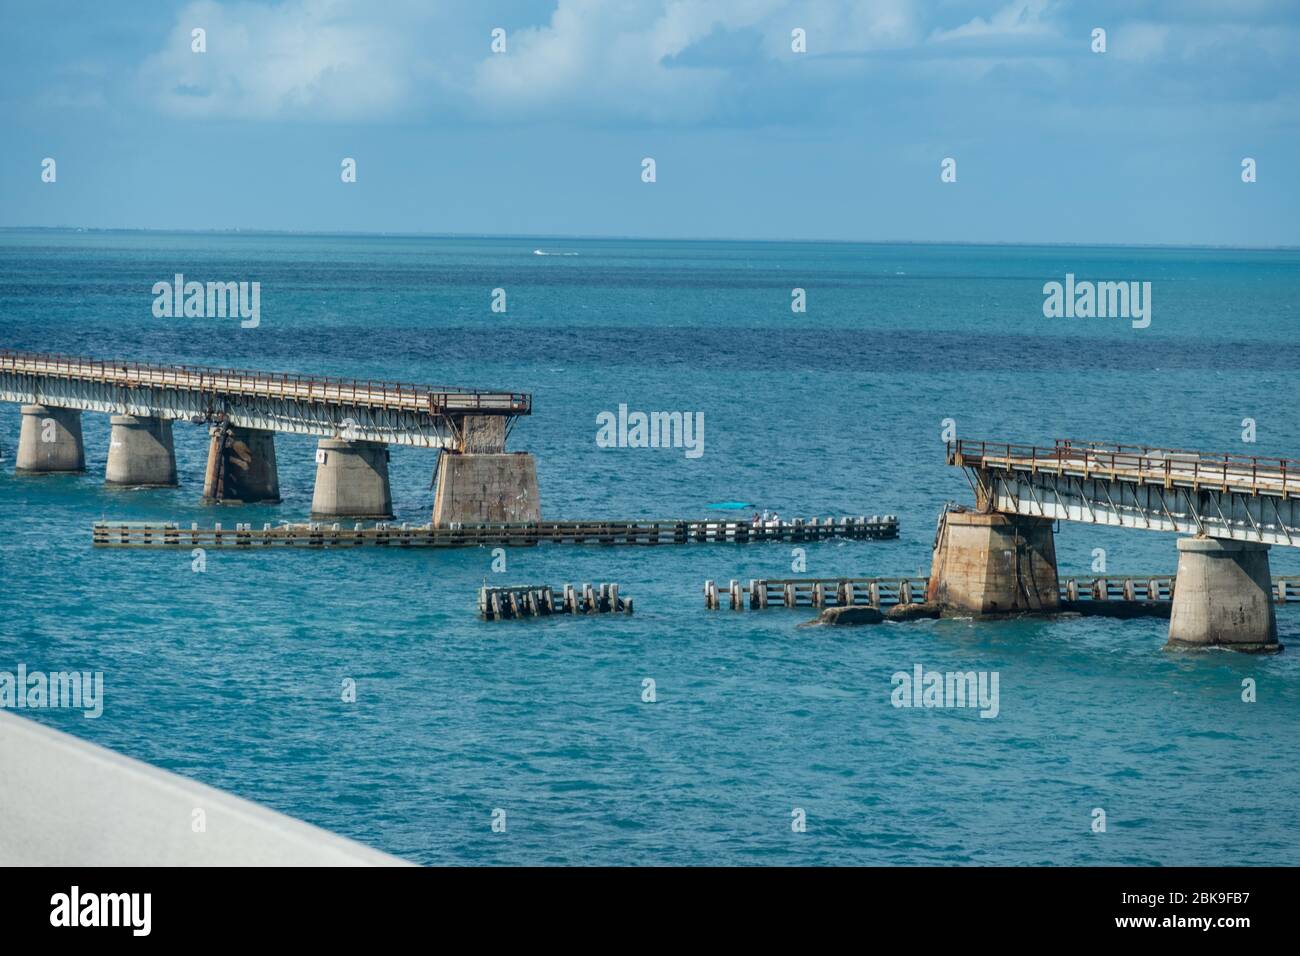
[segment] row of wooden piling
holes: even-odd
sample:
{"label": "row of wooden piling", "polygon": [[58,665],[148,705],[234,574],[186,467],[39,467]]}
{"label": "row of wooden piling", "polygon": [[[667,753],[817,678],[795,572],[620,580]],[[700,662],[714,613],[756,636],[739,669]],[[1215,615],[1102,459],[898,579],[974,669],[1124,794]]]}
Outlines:
{"label": "row of wooden piling", "polygon": [[[873,606],[878,608],[898,604],[910,604],[923,599],[927,579],[891,578],[843,578],[839,579],[752,579],[745,585],[734,579],[730,581],[726,591],[728,604],[732,610],[751,609],[765,609],[770,606],[789,607]],[[706,608],[713,610],[720,609],[722,601],[717,583],[709,579],[704,585]]]}
{"label": "row of wooden piling", "polygon": [[893,515],[814,518],[756,524],[746,521],[692,520],[648,521],[555,521],[487,524],[416,525],[381,522],[373,525],[317,522],[254,526],[250,523],[238,523],[232,528],[198,526],[197,522],[184,529],[179,523],[97,522],[92,527],[92,543],[98,547],[342,546],[451,547],[500,546],[530,546],[538,544],[659,545],[699,543],[743,543],[765,541],[807,542],[835,538],[862,540],[898,538],[898,519]]}
{"label": "row of wooden piling", "polygon": [[[723,605],[722,592],[727,595],[726,602],[732,610],[795,607],[872,606],[879,608],[923,601],[929,578],[876,577],[857,578],[751,579],[748,584],[732,579],[724,593],[713,580],[705,581],[704,588],[706,609],[717,610]],[[1090,601],[1166,602],[1172,601],[1175,584],[1174,575],[1068,577],[1060,579],[1060,599],[1071,604]],[[1300,598],[1300,576],[1273,577],[1274,602],[1282,605]]]}
{"label": "row of wooden piling", "polygon": [[485,620],[501,620],[540,617],[559,614],[633,613],[633,600],[629,597],[620,597],[618,583],[602,583],[594,587],[589,583],[583,583],[580,591],[570,584],[563,584],[559,604],[555,598],[555,589],[546,585],[532,585],[489,587],[481,586],[478,597],[479,615]]}

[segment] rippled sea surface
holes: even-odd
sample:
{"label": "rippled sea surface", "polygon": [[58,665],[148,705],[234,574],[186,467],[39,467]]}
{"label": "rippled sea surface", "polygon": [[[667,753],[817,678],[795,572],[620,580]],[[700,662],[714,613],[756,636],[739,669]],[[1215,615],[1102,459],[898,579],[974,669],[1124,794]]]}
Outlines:
{"label": "rippled sea surface", "polygon": [[[190,552],[95,551],[89,540],[94,519],[254,522],[304,519],[311,504],[315,439],[277,436],[282,505],[202,507],[205,430],[177,422],[178,490],[117,492],[103,487],[108,417],[85,413],[86,475],[21,479],[12,473],[20,413],[0,404],[0,670],[99,670],[105,674],[104,716],[28,711],[33,718],[421,863],[762,864],[1251,864],[1300,862],[1300,607],[1277,612],[1285,653],[1269,657],[1164,652],[1165,621],[1088,619],[948,620],[850,629],[796,628],[810,610],[705,611],[703,581],[793,576],[791,545],[511,549],[506,574],[492,572],[490,550],[209,553],[205,573],[192,572]],[[924,575],[943,502],[971,500],[963,474],[944,465],[940,423],[952,417],[961,436],[1031,442],[1076,437],[1268,455],[1300,455],[1296,386],[1300,252],[1114,248],[0,232],[0,347],[532,391],[535,414],[517,425],[510,447],[536,454],[544,515],[557,518],[707,517],[710,502],[742,500],[791,516],[897,513],[899,541],[807,544],[807,576]],[[617,581],[636,604],[635,616],[479,623],[474,592],[484,583]],[[1061,572],[1087,574],[1100,547],[1110,574],[1172,573],[1177,563],[1173,536],[1064,524],[1056,537]],[[1042,284],[1065,277],[1152,282],[1153,323],[1141,331],[1122,320],[1044,318]],[[261,281],[261,326],[242,330],[234,319],[154,319],[152,285],[179,272],[196,281]],[[705,413],[705,453],[596,447],[596,415],[621,405]],[[999,672],[1000,713],[893,708],[891,674],[914,668]],[[398,520],[428,521],[435,453],[394,447],[390,472]],[[1300,573],[1300,554],[1276,548],[1273,573]],[[807,289],[808,312],[790,312],[794,287]],[[507,313],[490,312],[492,289],[506,289]],[[1092,833],[1093,808],[1106,810],[1107,832]],[[1257,682],[1257,703],[1242,702],[1243,679]],[[1244,418],[1256,420],[1257,442],[1242,443]],[[340,700],[344,679],[356,680],[356,703]],[[491,832],[496,808],[506,810],[507,832]],[[807,832],[792,831],[793,810],[806,812]],[[657,701],[642,702],[644,679],[654,679]]]}

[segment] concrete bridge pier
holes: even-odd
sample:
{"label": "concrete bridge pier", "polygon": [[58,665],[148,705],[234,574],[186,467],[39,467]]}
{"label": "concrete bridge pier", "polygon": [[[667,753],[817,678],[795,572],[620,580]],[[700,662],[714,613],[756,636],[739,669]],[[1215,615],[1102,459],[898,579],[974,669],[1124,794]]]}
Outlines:
{"label": "concrete bridge pier", "polygon": [[1044,519],[997,513],[948,511],[942,519],[935,546],[926,599],[949,612],[987,614],[1058,610],[1060,601],[1052,522]]}
{"label": "concrete bridge pier", "polygon": [[432,521],[434,525],[444,527],[454,523],[474,524],[489,523],[533,522],[541,520],[535,461],[531,454],[521,452],[476,454],[445,451],[441,455]]}
{"label": "concrete bridge pier", "polygon": [[457,422],[458,446],[455,450],[445,449],[440,456],[432,521],[434,525],[533,522],[541,520],[535,460],[531,454],[505,452],[507,422],[501,416],[465,416]]}
{"label": "concrete bridge pier", "polygon": [[127,415],[111,415],[110,420],[111,428],[105,480],[110,485],[169,487],[177,485],[177,473],[174,449],[172,423],[170,419]]}
{"label": "concrete bridge pier", "polygon": [[1185,537],[1178,540],[1179,558],[1171,612],[1168,647],[1195,648],[1217,647],[1246,652],[1273,652],[1283,649],[1278,642],[1272,585],[1268,556],[1269,546],[1255,543],[1203,537]]}
{"label": "concrete bridge pier", "polygon": [[85,471],[85,461],[80,410],[40,404],[21,405],[22,416],[18,449],[15,465],[16,471],[27,473],[72,473]]}
{"label": "concrete bridge pier", "polygon": [[272,502],[280,501],[273,431],[218,423],[210,428],[210,441],[203,496],[205,501]]}
{"label": "concrete bridge pier", "polygon": [[317,467],[311,511],[312,518],[354,517],[381,520],[393,517],[388,469],[389,451],[385,443],[334,439],[320,439],[316,456]]}

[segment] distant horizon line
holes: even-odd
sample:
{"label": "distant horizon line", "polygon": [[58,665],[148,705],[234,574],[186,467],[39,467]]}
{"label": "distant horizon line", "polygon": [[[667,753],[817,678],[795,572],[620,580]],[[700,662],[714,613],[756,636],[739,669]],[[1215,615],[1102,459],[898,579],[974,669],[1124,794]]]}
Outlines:
{"label": "distant horizon line", "polygon": [[121,227],[0,225],[0,233],[27,232],[172,234],[376,238],[419,238],[520,240],[763,243],[792,243],[816,245],[903,245],[1018,246],[1227,250],[1252,251],[1300,251],[1300,244],[1244,245],[1233,244],[1088,241],[913,239],[744,238],[730,236],[695,237],[679,236],[643,236],[612,234],[562,234],[340,230],[232,228]]}

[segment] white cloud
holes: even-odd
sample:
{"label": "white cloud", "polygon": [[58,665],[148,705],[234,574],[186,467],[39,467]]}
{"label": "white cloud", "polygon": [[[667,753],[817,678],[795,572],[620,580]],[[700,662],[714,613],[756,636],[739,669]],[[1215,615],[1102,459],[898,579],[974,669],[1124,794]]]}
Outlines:
{"label": "white cloud", "polygon": [[[416,92],[420,71],[415,66],[416,49],[412,37],[389,18],[374,16],[365,5],[344,0],[299,0],[272,7],[243,2],[224,6],[209,0],[200,0],[182,9],[163,49],[143,63],[139,79],[163,111],[186,116],[270,119],[354,119],[388,115],[400,111]],[[206,30],[207,53],[191,51],[191,30],[197,26]]]}
{"label": "white cloud", "polygon": [[[554,0],[546,19],[519,23],[474,0],[435,4],[420,0],[284,0],[277,4],[198,0],[181,9],[161,48],[140,67],[135,80],[150,102],[166,113],[182,117],[341,122],[444,118],[460,122],[690,123],[772,122],[863,100],[862,92],[905,84],[914,96],[937,84],[974,86],[989,80],[1038,92],[1069,82],[1087,33],[1069,39],[1061,19],[1072,9],[1058,0],[1012,0],[989,14],[955,24],[948,5],[910,0]],[[1199,64],[1219,58],[1261,63],[1268,84],[1294,60],[1295,29],[1288,24],[1199,20],[1180,24],[1173,15],[1112,24],[1109,40],[1113,58],[1142,62],[1158,81],[1201,88]],[[806,29],[808,53],[799,57],[789,51],[792,28]],[[499,25],[507,30],[508,53],[491,53],[490,30]],[[191,53],[190,32],[195,26],[207,29],[208,53]]]}
{"label": "white cloud", "polygon": [[[363,120],[435,112],[459,112],[471,119],[553,118],[693,122],[716,116],[746,80],[746,63],[685,64],[674,59],[717,32],[757,34],[762,55],[770,61],[789,58],[790,30],[797,25],[808,31],[811,59],[820,53],[860,52],[915,43],[921,34],[911,0],[807,0],[558,0],[547,24],[522,28],[490,21],[494,14],[473,4],[433,9],[414,0],[377,4],[363,0],[289,0],[277,6],[197,0],[181,10],[162,49],[141,66],[138,79],[157,106],[170,114],[202,118]],[[508,54],[496,56],[489,51],[489,30],[499,24],[508,30]],[[208,53],[191,53],[190,30],[198,25],[207,30]]]}
{"label": "white cloud", "polygon": [[934,42],[944,42],[977,38],[982,39],[1000,39],[1016,37],[1053,35],[1058,31],[1043,17],[1049,8],[1048,0],[1014,0],[989,18],[976,17],[960,27],[948,30],[935,31],[930,38]]}
{"label": "white cloud", "polygon": [[606,3],[599,0],[561,0],[548,25],[511,34],[509,56],[489,56],[477,65],[471,89],[478,106],[496,114],[524,116],[562,104],[568,113],[589,114],[610,113],[646,120],[699,119],[711,114],[728,81],[727,71],[717,67],[683,67],[666,62],[709,35],[719,23],[734,28],[753,25],[775,3],[748,4],[676,2],[663,7],[633,0]]}
{"label": "white cloud", "polygon": [[1108,40],[1108,52],[1119,60],[1139,62],[1156,58],[1164,54],[1170,34],[1170,27],[1166,24],[1143,22],[1128,22],[1111,31]]}
{"label": "white cloud", "polygon": [[767,20],[771,29],[767,35],[771,55],[785,56],[789,53],[790,29],[797,25],[807,30],[810,53],[815,56],[824,53],[862,53],[911,46],[920,40],[922,33],[914,0],[877,0],[867,3],[842,0],[808,0],[808,2],[782,4],[782,9]]}
{"label": "white cloud", "polygon": [[481,108],[500,115],[535,115],[535,110],[562,107],[568,115],[601,115],[657,121],[691,122],[716,115],[744,80],[744,71],[754,64],[686,66],[671,61],[718,31],[755,33],[768,60],[789,60],[792,28],[804,28],[811,58],[828,53],[861,52],[911,44],[921,35],[914,14],[915,0],[876,0],[870,4],[846,0],[814,0],[798,3],[787,0],[669,0],[657,4],[639,0],[560,0],[548,25],[514,33],[509,57],[489,57],[478,64],[471,93]]}

